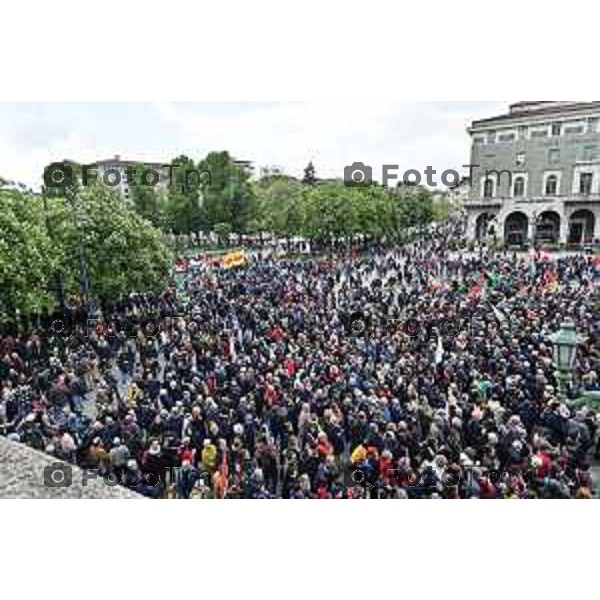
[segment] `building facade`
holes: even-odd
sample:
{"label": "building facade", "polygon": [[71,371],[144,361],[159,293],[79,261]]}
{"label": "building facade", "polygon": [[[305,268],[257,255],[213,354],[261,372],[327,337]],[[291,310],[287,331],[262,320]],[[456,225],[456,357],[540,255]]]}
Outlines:
{"label": "building facade", "polygon": [[[129,180],[126,170],[132,168],[141,174],[145,170],[150,170],[155,173],[149,173],[146,181],[150,182],[158,175],[157,184],[152,184],[156,191],[164,191],[175,184],[175,177],[178,172],[176,167],[172,167],[171,163],[143,162],[123,159],[117,155],[110,159],[97,161],[90,166],[97,169],[97,178],[102,180],[105,176],[111,183],[115,182],[114,188],[118,190],[127,201],[131,198],[131,192]],[[254,164],[247,160],[233,160],[233,164],[242,169],[252,178],[254,172]],[[196,174],[189,172],[190,182],[195,177],[207,182],[206,171]]]}
{"label": "building facade", "polygon": [[470,195],[470,181],[469,177],[462,177],[458,184],[448,189],[448,199],[454,207],[462,207],[467,200],[468,202]]}
{"label": "building facade", "polygon": [[591,243],[600,236],[600,102],[541,102],[521,102],[511,106],[508,114],[474,122],[468,131],[472,140],[470,190],[464,204],[467,214],[467,232],[470,239],[481,239],[493,236],[511,246],[537,243],[577,247]]}
{"label": "building facade", "polygon": [[[111,159],[97,161],[91,165],[97,169],[97,178],[101,179],[106,175],[109,181],[116,183],[115,187],[127,201],[131,198],[131,193],[129,181],[126,171],[127,168],[132,168],[140,173],[145,169],[151,170],[157,173],[159,178],[156,184],[157,191],[161,188],[166,189],[169,185],[169,181],[170,175],[168,167],[165,163],[144,162],[127,160],[122,160],[120,156],[116,155]],[[148,181],[152,181],[152,174],[149,174]],[[118,179],[115,173],[119,174]]]}

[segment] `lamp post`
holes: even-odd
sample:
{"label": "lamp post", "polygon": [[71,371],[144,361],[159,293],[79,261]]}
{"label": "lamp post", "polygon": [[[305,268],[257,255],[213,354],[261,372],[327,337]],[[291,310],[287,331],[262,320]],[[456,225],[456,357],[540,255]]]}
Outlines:
{"label": "lamp post", "polygon": [[[65,306],[63,285],[61,275],[58,269],[53,275],[53,290],[56,294],[61,313],[64,313]],[[46,230],[49,237],[53,241],[54,232],[50,225],[48,202],[47,193],[48,189],[42,186],[42,197],[44,216]],[[38,318],[39,320],[39,313]]]}
{"label": "lamp post", "polygon": [[[554,362],[558,370],[558,377],[560,394],[564,400],[568,389],[568,385],[572,380],[572,373],[576,356],[577,347],[582,340],[577,334],[573,322],[568,321],[563,323],[558,333],[551,337],[551,341],[553,344]],[[571,405],[576,408],[586,407],[600,413],[600,392],[596,391],[591,392],[584,392],[575,399],[571,401]]]}
{"label": "lamp post", "polygon": [[88,325],[95,325],[98,318],[98,311],[91,295],[89,277],[89,272],[85,249],[80,217],[81,202],[73,185],[65,189],[66,195],[72,206],[72,213],[74,225],[77,237],[77,242],[79,258],[80,274],[80,278],[84,305],[87,312]]}
{"label": "lamp post", "polygon": [[557,375],[559,386],[559,392],[562,397],[566,399],[569,384],[572,380],[572,375],[579,339],[576,332],[574,323],[569,320],[563,323],[559,331],[550,338],[553,345],[553,353],[554,363],[558,371]]}

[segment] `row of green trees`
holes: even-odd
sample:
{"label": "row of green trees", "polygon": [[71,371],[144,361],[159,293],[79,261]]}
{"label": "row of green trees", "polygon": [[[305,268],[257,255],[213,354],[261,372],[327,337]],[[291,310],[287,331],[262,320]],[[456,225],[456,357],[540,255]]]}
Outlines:
{"label": "row of green trees", "polygon": [[369,188],[348,188],[340,181],[306,184],[288,176],[276,175],[259,180],[255,185],[255,213],[247,225],[250,232],[267,231],[285,237],[300,235],[311,239],[326,240],[332,237],[351,237],[358,234],[364,234],[376,238],[386,237],[392,239],[399,236],[409,228],[427,224],[434,219],[433,203],[430,193],[422,188],[401,188],[389,189],[375,185]]}
{"label": "row of green trees", "polygon": [[103,303],[110,303],[131,292],[148,292],[162,290],[174,259],[162,239],[161,232],[125,203],[117,192],[99,183],[80,190],[77,200],[54,194],[44,197],[14,192],[0,192],[0,320],[13,320],[19,314],[25,317],[55,310],[59,297],[80,296],[82,289],[82,262],[86,265],[91,297]]}
{"label": "row of green trees", "polygon": [[[138,213],[158,228],[180,234],[195,231],[212,231],[218,223],[227,223],[233,231],[243,231],[252,216],[255,204],[255,198],[249,171],[231,157],[228,152],[212,152],[198,162],[182,154],[171,161],[171,169],[164,167],[164,185],[149,186],[142,181],[144,171],[153,167],[140,165],[132,169],[134,185],[130,185],[130,200]],[[68,163],[73,172],[74,192],[83,190],[83,179],[82,166],[76,163]],[[64,197],[67,189],[60,187],[46,188],[44,194],[48,197]]]}
{"label": "row of green trees", "polygon": [[[255,181],[248,170],[234,160],[228,152],[212,152],[197,163],[187,156],[179,156],[172,161],[173,180],[169,186],[148,187],[141,182],[143,168],[138,168],[134,178],[136,185],[130,186],[131,202],[140,215],[162,230],[179,234],[202,231],[214,231],[224,236],[228,233],[250,233],[267,232],[289,237],[298,235],[315,239],[364,234],[376,237],[395,235],[407,228],[427,223],[434,218],[434,209],[430,193],[425,189],[407,187],[388,189],[375,185],[370,188],[346,188],[341,180],[320,181],[312,162],[307,166],[302,180],[280,174],[267,176]],[[47,190],[49,195],[64,195],[64,189]],[[80,167],[73,165],[77,180],[81,180]]]}
{"label": "row of green trees", "polygon": [[213,152],[197,163],[185,155],[178,157],[171,162],[178,167],[172,170],[173,180],[169,186],[153,188],[141,185],[132,188],[132,200],[139,213],[159,228],[176,233],[188,233],[194,231],[211,231],[220,223],[228,223],[233,231],[243,231],[253,211],[255,199],[250,179],[250,174],[243,166],[236,163],[227,152]]}

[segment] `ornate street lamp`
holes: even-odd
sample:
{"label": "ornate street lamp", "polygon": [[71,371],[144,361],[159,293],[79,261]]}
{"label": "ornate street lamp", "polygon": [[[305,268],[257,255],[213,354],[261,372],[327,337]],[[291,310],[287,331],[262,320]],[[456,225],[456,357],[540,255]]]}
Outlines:
{"label": "ornate street lamp", "polygon": [[[577,351],[577,347],[582,340],[577,334],[573,321],[566,321],[561,325],[561,329],[550,338],[553,345],[553,352],[554,362],[558,371],[557,375],[560,394],[564,400],[567,394],[568,386],[572,381],[573,370]],[[586,406],[596,411],[600,410],[600,392],[585,392],[571,403],[576,407]]]}
{"label": "ornate street lamp", "polygon": [[553,351],[554,362],[559,372],[567,376],[567,381],[570,380],[575,360],[578,345],[580,340],[576,332],[574,323],[571,321],[566,321],[561,325],[561,329],[551,339],[554,346]]}
{"label": "ornate street lamp", "polygon": [[559,387],[559,392],[562,398],[566,398],[569,383],[572,381],[572,375],[579,339],[576,332],[574,323],[571,321],[566,321],[561,325],[561,329],[550,338],[553,345],[553,351],[554,363],[558,371],[557,376]]}

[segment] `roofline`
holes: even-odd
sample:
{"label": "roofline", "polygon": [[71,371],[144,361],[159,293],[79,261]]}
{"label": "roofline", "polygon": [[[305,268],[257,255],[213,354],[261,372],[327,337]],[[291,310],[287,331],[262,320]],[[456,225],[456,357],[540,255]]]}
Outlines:
{"label": "roofline", "polygon": [[[497,123],[502,124],[509,122],[513,122],[517,123],[537,117],[544,117],[552,115],[563,115],[571,113],[575,114],[584,111],[600,111],[600,101],[594,101],[592,102],[574,102],[571,104],[562,105],[554,104],[550,106],[529,111],[524,111],[512,112],[494,117],[473,121],[469,130],[469,132],[480,127],[486,127]],[[526,105],[526,103],[518,103],[510,107],[522,105]]]}
{"label": "roofline", "polygon": [[124,166],[133,165],[139,165],[158,166],[165,167],[170,165],[172,163],[166,163],[145,161],[127,160],[106,159],[106,160],[95,161],[90,165],[126,165]]}
{"label": "roofline", "polygon": [[[173,162],[163,162],[132,160],[126,160],[113,158],[109,159],[97,160],[90,163],[84,163],[69,159],[64,159],[62,162],[69,164],[79,165],[80,166],[84,164],[91,166],[102,166],[107,165],[124,166],[135,165],[155,167],[161,167],[165,168],[171,166]],[[253,168],[255,165],[254,161],[250,160],[235,160],[234,158],[233,163],[239,166],[244,167]]]}
{"label": "roofline", "polygon": [[140,165],[145,165],[153,167],[157,166],[164,167],[168,167],[171,163],[152,162],[148,161],[124,160],[109,159],[96,161],[86,163],[69,159],[63,159],[63,163],[81,166],[85,165],[92,166],[115,165],[119,166]]}

